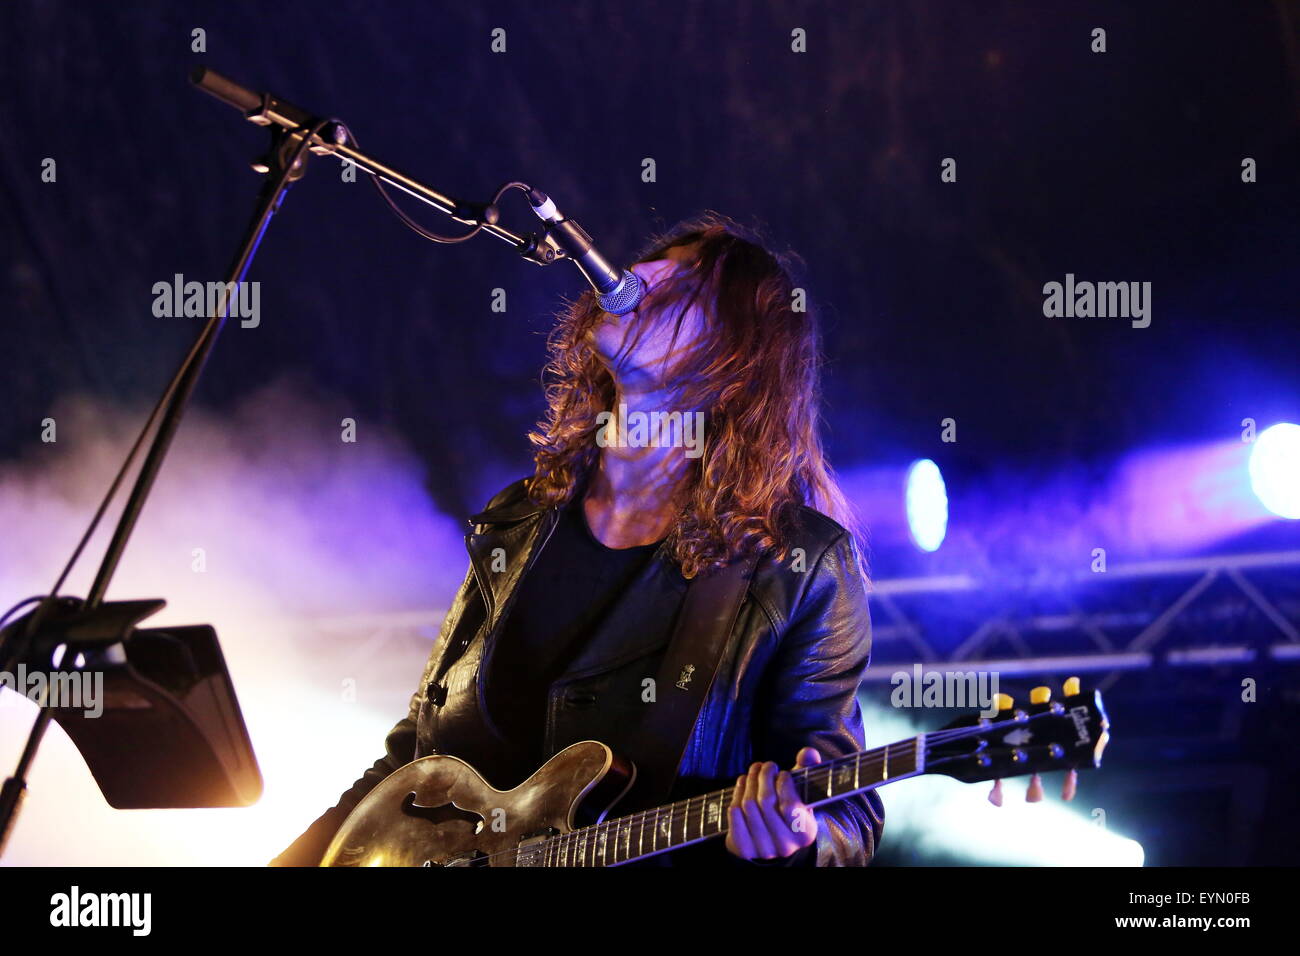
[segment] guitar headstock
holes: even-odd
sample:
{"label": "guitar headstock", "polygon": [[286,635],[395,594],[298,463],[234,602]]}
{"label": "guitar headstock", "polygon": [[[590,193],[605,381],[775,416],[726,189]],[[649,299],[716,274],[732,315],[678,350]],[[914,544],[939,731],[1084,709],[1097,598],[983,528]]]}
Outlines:
{"label": "guitar headstock", "polygon": [[[1109,736],[1109,723],[1099,691],[1083,689],[1077,677],[1066,680],[1060,700],[1053,700],[1050,687],[1035,687],[1028,705],[1018,707],[1007,695],[997,694],[999,711],[992,719],[978,715],[962,716],[939,731],[926,734],[925,772],[943,774],[968,783],[1053,771],[1068,771],[1065,798],[1073,796],[1074,770],[1099,767]],[[1035,778],[1028,799],[1041,799],[1041,786]],[[991,799],[1000,805],[1000,791],[996,786]]]}

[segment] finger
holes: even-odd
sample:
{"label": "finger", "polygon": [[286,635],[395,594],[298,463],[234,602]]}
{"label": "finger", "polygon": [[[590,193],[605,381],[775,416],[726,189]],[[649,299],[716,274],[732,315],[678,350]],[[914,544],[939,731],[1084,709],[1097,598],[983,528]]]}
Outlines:
{"label": "finger", "polygon": [[802,805],[804,801],[802,796],[796,789],[793,775],[789,773],[783,773],[777,777],[778,797],[783,812],[789,817],[789,812],[797,805]]}
{"label": "finger", "polygon": [[743,808],[747,828],[759,857],[769,859],[776,857],[778,853],[761,805],[758,799],[762,786],[762,782],[765,775],[763,763],[756,763],[751,767],[746,784],[746,792]]}
{"label": "finger", "polygon": [[733,792],[731,807],[740,807],[745,798],[747,786],[747,775],[741,774],[737,779]]}
{"label": "finger", "polygon": [[[783,814],[779,804],[776,781],[778,776],[778,769],[775,763],[765,763],[759,779],[759,788],[756,799],[763,825],[774,849],[775,855],[781,857],[788,856],[799,848],[792,829]],[[751,825],[751,833],[757,826]]]}
{"label": "finger", "polygon": [[738,807],[729,808],[729,831],[727,841],[728,849],[735,855],[747,860],[755,859],[761,855],[757,844],[747,823],[743,810]]}
{"label": "finger", "polygon": [[816,748],[810,747],[804,747],[798,753],[796,757],[796,769],[819,765],[822,761],[820,753]]}
{"label": "finger", "polygon": [[815,840],[817,833],[817,827],[815,815],[802,801],[796,792],[792,776],[788,774],[780,774],[777,781],[779,801],[783,817],[791,829],[795,842],[804,847]]}
{"label": "finger", "polygon": [[733,793],[732,802],[728,812],[729,824],[726,846],[730,852],[744,859],[753,859],[756,854],[753,840],[746,823],[742,807],[746,781],[746,777],[742,774],[737,780]]}

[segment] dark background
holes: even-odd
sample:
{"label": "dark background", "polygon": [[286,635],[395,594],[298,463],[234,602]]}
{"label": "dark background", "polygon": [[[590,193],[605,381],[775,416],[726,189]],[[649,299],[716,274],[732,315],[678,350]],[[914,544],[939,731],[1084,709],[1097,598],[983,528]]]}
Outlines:
{"label": "dark background", "polygon": [[[828,443],[841,467],[930,455],[940,459],[952,487],[1016,469],[1028,477],[1066,466],[1101,466],[1138,447],[1235,437],[1247,415],[1262,423],[1299,417],[1300,51],[1297,5],[1288,2],[894,3],[236,3],[7,3],[0,13],[0,225],[4,243],[0,454],[16,457],[38,440],[39,423],[59,396],[77,392],[123,404],[152,400],[196,331],[196,320],[154,318],[151,286],[174,275],[219,279],[249,212],[259,179],[248,169],[267,135],[186,83],[196,63],[350,124],[367,150],[448,193],[485,200],[500,182],[518,178],[545,188],[617,258],[630,256],[652,232],[709,207],[765,228],[779,245],[799,252],[825,327]],[[530,469],[524,433],[542,411],[537,381],[550,314],[580,287],[568,266],[541,271],[486,235],[461,246],[434,246],[402,228],[365,182],[341,183],[333,160],[314,160],[264,241],[250,278],[262,281],[261,328],[228,327],[199,388],[198,404],[219,411],[284,373],[403,435],[427,466],[427,488],[441,510],[467,515],[498,486]],[[1124,319],[1044,319],[1041,286],[1073,272],[1080,279],[1153,282],[1152,326],[1133,330]],[[1171,849],[1205,830],[1221,834],[1228,811],[1196,797],[1154,862],[1273,861],[1296,842],[1294,827],[1278,838],[1295,794],[1276,769],[1268,825],[1252,829],[1246,857]],[[505,226],[534,228],[521,196],[504,200]],[[439,232],[459,228],[411,201],[406,209]],[[961,441],[940,445],[939,421],[957,418]],[[1107,28],[1108,53],[1090,53],[1090,30]],[[942,158],[958,159],[958,183],[939,181]],[[58,185],[39,181],[44,157],[58,160]],[[508,53],[489,52],[492,28],[506,28]],[[1255,158],[1260,182],[1241,183],[1240,161]],[[808,53],[790,53],[792,28],[807,30]],[[489,311],[492,288],[507,289],[508,312]],[[655,158],[659,181],[642,183],[640,161]],[[190,52],[193,28],[206,29],[207,53]]]}

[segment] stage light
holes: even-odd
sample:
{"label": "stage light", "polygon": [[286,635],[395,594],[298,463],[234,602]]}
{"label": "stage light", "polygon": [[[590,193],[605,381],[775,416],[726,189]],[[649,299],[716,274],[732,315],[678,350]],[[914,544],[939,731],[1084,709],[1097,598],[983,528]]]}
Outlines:
{"label": "stage light", "polygon": [[1289,423],[1279,423],[1268,428],[1258,435],[1249,456],[1248,468],[1252,490],[1264,507],[1275,515],[1290,519],[1300,519],[1300,425]]}
{"label": "stage light", "polygon": [[916,546],[926,552],[937,551],[946,536],[948,520],[948,500],[945,483],[939,468],[931,459],[918,459],[909,467],[906,480],[906,510],[908,526],[911,537]]}

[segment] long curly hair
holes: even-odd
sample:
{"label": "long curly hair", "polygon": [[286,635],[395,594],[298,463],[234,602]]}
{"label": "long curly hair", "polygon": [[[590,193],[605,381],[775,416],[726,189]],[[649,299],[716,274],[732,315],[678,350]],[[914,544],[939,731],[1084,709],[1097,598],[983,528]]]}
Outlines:
{"label": "long curly hair", "polygon": [[[798,543],[792,540],[796,508],[805,504],[840,522],[861,542],[859,526],[827,463],[820,436],[820,344],[817,320],[791,278],[796,258],[770,251],[756,233],[710,211],[652,239],[635,261],[654,262],[676,247],[689,247],[694,263],[649,290],[636,315],[654,315],[669,305],[677,307],[673,345],[687,309],[698,304],[705,318],[703,339],[691,351],[691,370],[675,388],[677,407],[705,411],[704,448],[677,490],[678,515],[668,533],[667,550],[687,578],[743,554],[770,549],[781,562]],[[604,314],[589,290],[562,311],[548,341],[549,360],[543,375],[548,411],[529,436],[535,447],[535,472],[528,485],[529,499],[543,507],[562,506],[580,496],[599,459],[595,435],[599,413],[611,411],[617,399],[615,382],[588,336]],[[629,348],[640,335],[634,319]]]}

